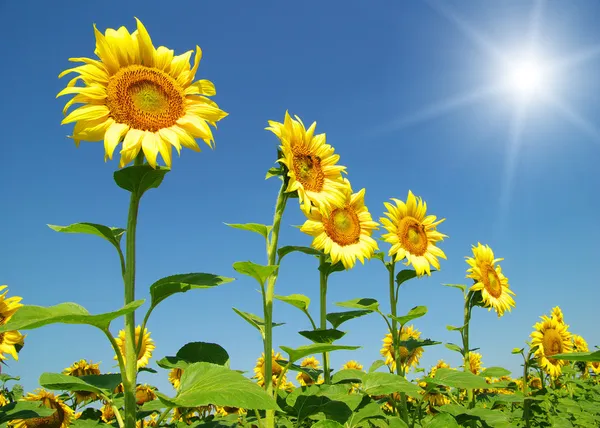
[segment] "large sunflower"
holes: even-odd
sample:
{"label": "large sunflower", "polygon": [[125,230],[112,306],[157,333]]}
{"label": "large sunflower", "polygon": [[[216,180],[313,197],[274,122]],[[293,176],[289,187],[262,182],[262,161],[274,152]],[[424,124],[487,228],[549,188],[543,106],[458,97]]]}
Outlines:
{"label": "large sunflower", "polygon": [[325,143],[326,139],[325,134],[313,135],[317,125],[315,121],[307,130],[301,120],[296,115],[296,120],[292,119],[287,111],[283,123],[268,121],[269,125],[266,129],[271,131],[280,139],[282,156],[278,161],[287,167],[289,180],[287,192],[297,191],[301,206],[306,211],[310,211],[311,205],[328,207],[332,203],[342,203],[345,196],[344,192],[346,185],[342,179],[342,173],[346,167],[337,165],[340,156],[335,154],[332,146]]}
{"label": "large sunflower", "polygon": [[472,278],[476,283],[471,287],[471,291],[481,291],[482,298],[485,306],[490,310],[493,308],[497,313],[500,318],[506,310],[510,311],[515,306],[515,302],[512,296],[516,294],[509,288],[508,279],[503,275],[501,267],[498,263],[504,258],[494,258],[494,254],[490,246],[479,244],[472,247],[474,258],[466,257],[466,262],[471,266],[467,271],[467,278]]}
{"label": "large sunflower", "polygon": [[[409,368],[413,366],[417,366],[420,358],[424,350],[422,347],[414,348],[409,352],[407,348],[401,345],[399,348],[401,368]],[[383,340],[383,346],[380,351],[381,355],[385,357],[385,363],[390,367],[393,372],[396,368],[396,362],[394,352],[393,341],[391,333],[387,333]],[[409,326],[404,326],[398,332],[400,336],[400,341],[407,341],[410,339],[419,339],[421,334],[415,327],[411,325]]]}
{"label": "large sunflower", "polygon": [[440,266],[438,257],[446,259],[444,252],[439,248],[435,244],[447,236],[437,231],[437,226],[446,219],[437,220],[436,216],[426,214],[427,207],[426,203],[409,191],[406,203],[400,200],[392,198],[395,205],[385,202],[384,204],[388,211],[380,221],[388,232],[381,237],[392,246],[389,251],[389,256],[395,256],[395,261],[407,259],[405,266],[411,264],[419,276],[424,274],[431,275],[431,265],[439,270]]}
{"label": "large sunflower", "polygon": [[328,209],[321,207],[313,207],[307,215],[308,219],[301,227],[301,231],[314,237],[312,244],[313,247],[330,255],[333,263],[341,261],[346,269],[353,268],[357,258],[363,263],[365,259],[370,259],[378,248],[376,241],[371,237],[373,230],[377,229],[378,223],[373,220],[364,202],[365,188],[353,194],[348,183],[343,201],[336,202]]}
{"label": "large sunflower", "polygon": [[[150,337],[150,333],[145,328],[141,340],[141,346],[137,358],[137,365],[138,369],[146,366],[152,356],[152,353],[155,348],[153,341]],[[125,363],[125,330],[120,330],[118,336],[115,340],[119,348],[124,361]],[[135,337],[136,347],[140,340],[141,326],[137,326],[135,330]],[[115,355],[114,359],[117,360],[117,356]]]}
{"label": "large sunflower", "polygon": [[57,409],[51,416],[26,419],[11,420],[10,425],[19,428],[67,428],[73,419],[74,411],[56,396],[52,393],[42,389],[38,389],[35,393],[30,393],[22,399],[25,401],[41,401],[42,406],[52,409]]}
{"label": "large sunflower", "polygon": [[[22,298],[18,296],[14,296],[6,299],[6,294],[8,293],[8,289],[0,295],[0,325],[5,325],[19,308],[23,306],[20,302]],[[8,287],[5,285],[0,286],[0,290],[4,290]]]}
{"label": "large sunflower", "polygon": [[[174,51],[163,46],[155,48],[145,26],[136,18],[137,30],[130,34],[126,28],[109,29],[103,34],[94,26],[96,45],[95,53],[100,60],[85,58],[70,58],[71,61],[84,64],[64,71],[58,77],[71,73],[78,73],[57,96],[76,94],[65,106],[63,114],[74,104],[84,104],[71,112],[63,119],[62,124],[75,123],[72,137],[77,145],[82,141],[104,141],[105,159],[112,159],[113,153],[118,144],[122,142],[120,167],[130,163],[142,150],[149,164],[156,168],[159,152],[167,166],[171,166],[173,145],[180,153],[181,146],[197,151],[201,151],[194,139],[201,138],[212,148],[213,138],[209,125],[213,126],[227,115],[208,97],[216,94],[214,84],[206,79],[193,82],[203,53],[197,45],[194,66],[189,66],[193,50],[175,56]],[[75,85],[79,81],[83,82],[82,86]]]}
{"label": "large sunflower", "polygon": [[[100,373],[99,364],[86,361],[83,359],[73,363],[70,367],[64,369],[63,374],[77,377],[91,375],[99,375]],[[77,402],[92,401],[98,398],[96,393],[85,391],[75,391],[75,398]]]}
{"label": "large sunflower", "polygon": [[556,354],[572,352],[572,341],[571,334],[568,330],[568,326],[557,321],[555,317],[542,316],[542,321],[534,324],[534,330],[531,334],[531,347],[538,347],[534,354],[538,358],[539,366],[553,378],[558,377],[562,372],[561,367],[569,363],[567,360],[558,360],[551,357]]}
{"label": "large sunflower", "polygon": [[[277,353],[272,349],[272,381],[273,385],[276,385],[278,379],[284,369],[281,365],[277,363],[278,359],[280,361],[284,359],[279,352]],[[265,356],[263,352],[258,359],[254,368],[255,378],[257,379],[257,383],[261,386],[264,386],[265,382]],[[284,385],[288,382],[284,375],[281,380],[282,385]]]}
{"label": "large sunflower", "polygon": [[[301,362],[300,367],[304,368],[317,370],[321,369],[320,362],[314,357],[307,357]],[[301,386],[307,386],[315,384],[315,381],[307,373],[299,372],[296,378]],[[322,384],[323,380],[319,374],[316,384]]]}

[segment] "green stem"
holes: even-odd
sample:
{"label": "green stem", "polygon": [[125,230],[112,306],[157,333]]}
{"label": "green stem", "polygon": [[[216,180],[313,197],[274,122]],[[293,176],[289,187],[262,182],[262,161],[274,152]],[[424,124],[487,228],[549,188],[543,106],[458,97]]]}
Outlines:
{"label": "green stem", "polygon": [[317,328],[316,324],[313,319],[309,312],[307,310],[303,310],[303,311],[307,316],[312,326],[313,330],[317,330]]}
{"label": "green stem", "polygon": [[113,404],[112,403],[111,407],[120,428],[124,428],[125,426],[119,409]]}
{"label": "green stem", "polygon": [[[135,427],[136,421],[136,405],[135,394],[137,371],[137,361],[135,331],[135,313],[131,312],[125,315],[125,373],[122,373],[124,391],[125,417],[125,427]],[[135,244],[137,220],[139,205],[141,196],[135,191],[131,193],[126,235],[126,264],[124,281],[125,289],[125,306],[135,300]],[[134,166],[138,166],[143,164],[144,156],[142,151],[134,160]],[[144,332],[140,332],[141,337]]]}
{"label": "green stem", "polygon": [[[469,324],[471,316],[471,306],[472,292],[470,292],[465,296],[464,317],[464,321],[462,333],[463,343],[464,367],[464,372],[470,371],[469,331]],[[467,391],[469,404],[469,408],[474,407],[474,398],[473,389],[469,388]]]}
{"label": "green stem", "polygon": [[166,408],[161,414],[156,422],[156,424],[155,426],[159,427],[161,423],[165,420],[169,413],[171,409],[172,408]]}
{"label": "green stem", "polygon": [[[327,302],[326,298],[327,292],[327,285],[328,275],[322,270],[324,269],[319,269],[320,273],[320,328],[324,330],[327,328],[327,322],[326,318],[327,312]],[[324,380],[324,384],[330,384],[329,357],[328,351],[322,354],[323,358]],[[320,267],[324,267],[326,255],[321,251],[320,260]]]}
{"label": "green stem", "polygon": [[530,401],[527,396],[528,392],[528,365],[531,355],[531,349],[526,357],[522,354],[524,358],[523,384],[523,388],[522,390],[524,397],[524,408],[523,417],[525,420],[526,428],[530,428]]}
{"label": "green stem", "polygon": [[[273,298],[275,285],[278,273],[276,270],[268,279],[266,293],[264,297],[264,307],[265,331],[264,344],[265,366],[265,389],[269,395],[273,396],[272,373],[272,356],[273,342],[272,338],[273,306]],[[271,235],[268,248],[268,266],[275,265],[277,253],[279,232],[282,218],[284,212],[288,197],[286,193],[287,181],[283,180],[276,203]],[[267,410],[265,416],[266,428],[272,428],[275,426],[275,410]]]}

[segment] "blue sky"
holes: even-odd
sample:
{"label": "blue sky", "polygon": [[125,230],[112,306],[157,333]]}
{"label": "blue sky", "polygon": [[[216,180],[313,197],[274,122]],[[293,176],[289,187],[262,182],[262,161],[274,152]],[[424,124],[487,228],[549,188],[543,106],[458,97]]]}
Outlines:
{"label": "blue sky", "polygon": [[[471,327],[471,344],[481,348],[484,366],[504,366],[519,374],[519,357],[510,355],[511,348],[523,346],[539,316],[560,304],[571,331],[582,335],[591,346],[600,344],[600,334],[592,318],[598,302],[598,184],[599,132],[595,122],[599,108],[600,35],[596,20],[600,7],[595,1],[542,3],[537,38],[550,62],[570,59],[546,89],[558,102],[533,99],[516,128],[514,117],[519,107],[510,92],[478,97],[469,96],[475,89],[496,86],[504,75],[489,49],[494,47],[512,59],[529,39],[533,3],[523,1],[485,2],[445,2],[445,9],[428,2],[274,2],[105,2],[101,8],[92,2],[30,3],[0,2],[0,43],[4,60],[0,126],[2,130],[0,281],[27,304],[50,305],[72,300],[96,314],[121,307],[123,294],[117,256],[109,244],[94,237],[56,234],[45,225],[87,221],[125,227],[128,195],[111,181],[119,161],[104,163],[102,144],[84,142],[78,150],[67,137],[72,126],[60,126],[65,99],[54,99],[67,82],[56,78],[71,57],[94,56],[93,22],[100,28],[135,27],[134,15],[143,20],[156,46],[165,45],[180,53],[200,45],[204,54],[197,77],[213,80],[217,89],[216,102],[230,114],[215,133],[217,150],[184,151],[159,189],[144,196],[139,219],[137,297],[146,299],[151,282],[174,273],[209,272],[239,279],[219,288],[183,294],[161,303],[148,324],[160,358],[173,354],[188,341],[219,342],[230,354],[232,368],[250,371],[262,350],[260,336],[230,309],[261,313],[257,284],[233,271],[231,263],[245,259],[265,264],[264,246],[259,236],[229,228],[222,223],[271,222],[278,181],[263,178],[275,160],[276,137],[264,129],[268,120],[282,120],[286,109],[327,134],[327,141],[335,147],[355,189],[367,187],[366,202],[374,218],[379,218],[389,197],[405,199],[409,189],[426,200],[431,213],[447,219],[438,229],[450,237],[440,245],[449,257],[432,277],[409,282],[400,292],[400,313],[420,304],[429,306],[429,313],[415,324],[425,338],[458,343],[459,337],[444,326],[462,322],[461,294],[440,284],[466,282],[464,258],[479,240],[494,249],[516,295],[516,308],[501,319],[483,309],[475,309]],[[2,371],[21,376],[26,390],[33,389],[41,372],[58,372],[80,358],[100,361],[103,372],[115,371],[112,349],[99,331],[86,326],[54,325],[27,333],[26,345],[18,359]],[[374,297],[387,309],[387,272],[377,261],[331,277],[328,309],[338,311],[333,303],[359,297]],[[332,353],[332,366],[337,369],[351,356],[368,367],[379,355],[385,324],[374,315],[345,323],[343,344],[362,346],[360,351]],[[285,258],[276,290],[278,294],[304,293],[313,299],[313,317],[318,312],[318,276],[316,260],[296,253]],[[310,327],[302,314],[278,302],[274,319],[287,324],[275,330],[275,345],[298,346],[308,342],[295,332]],[[280,243],[284,245],[310,245],[310,239],[295,228],[304,218],[293,200],[284,216]],[[427,368],[442,358],[458,366],[458,355],[441,346],[427,348],[421,363]],[[142,380],[171,391],[162,368],[158,375],[143,374]]]}

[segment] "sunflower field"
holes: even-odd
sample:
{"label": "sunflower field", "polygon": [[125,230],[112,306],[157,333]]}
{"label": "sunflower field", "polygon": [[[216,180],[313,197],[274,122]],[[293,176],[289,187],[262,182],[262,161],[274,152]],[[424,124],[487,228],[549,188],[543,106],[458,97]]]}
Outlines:
{"label": "sunflower field", "polygon": [[[77,146],[82,141],[103,142],[105,162],[120,157],[113,181],[130,196],[126,228],[87,223],[49,226],[58,233],[92,235],[110,243],[120,264],[125,302],[116,302],[113,312],[93,314],[74,302],[45,307],[29,305],[2,285],[0,299],[0,360],[16,359],[27,341],[26,331],[57,323],[83,325],[100,330],[112,348],[118,370],[103,373],[98,362],[84,359],[66,363],[63,373],[42,373],[37,390],[25,391],[9,373],[0,373],[0,422],[2,426],[55,428],[104,426],[123,427],[350,427],[600,427],[600,352],[574,331],[558,305],[539,316],[527,342],[517,341],[512,353],[521,360],[521,373],[512,373],[504,367],[483,367],[484,357],[469,333],[473,311],[508,316],[519,300],[502,268],[502,260],[488,244],[475,242],[466,257],[465,284],[443,284],[462,296],[462,325],[446,326],[456,337],[455,343],[443,343],[424,337],[418,324],[428,311],[427,306],[415,306],[404,314],[398,309],[406,283],[434,275],[442,268],[445,219],[430,212],[425,201],[408,189],[402,190],[405,199],[390,198],[380,219],[374,218],[365,204],[365,189],[353,188],[349,174],[325,134],[285,110],[277,120],[267,120],[266,134],[273,140],[273,167],[266,172],[266,179],[281,182],[273,201],[273,218],[265,223],[228,223],[238,234],[251,233],[264,247],[264,253],[248,255],[255,261],[231,261],[234,271],[257,282],[262,313],[255,314],[233,309],[264,347],[251,374],[230,366],[230,355],[219,343],[188,342],[174,355],[151,361],[158,351],[146,324],[162,301],[180,293],[197,293],[232,282],[234,278],[206,272],[188,272],[159,279],[150,286],[148,301],[135,297],[142,293],[136,283],[136,227],[145,192],[158,192],[171,171],[173,151],[200,151],[200,140],[213,149],[216,124],[229,115],[213,100],[217,90],[210,80],[195,80],[203,53],[200,47],[178,55],[165,46],[156,46],[139,19],[133,33],[124,27],[101,31],[94,26],[96,58],[70,58],[76,65],[63,71],[59,77],[69,79],[58,96],[65,97],[63,125],[72,125],[71,137]],[[358,262],[375,264],[386,273],[389,302],[352,294],[335,305],[340,309],[328,313],[328,279],[337,273],[352,270]],[[291,252],[318,262],[319,301],[314,303],[304,294],[278,295],[277,280]],[[378,361],[360,362],[351,355],[360,346],[342,344],[346,331],[366,317],[376,317],[385,331]],[[304,317],[311,329],[298,328],[307,344],[294,348],[276,344],[273,333],[283,315],[274,316],[275,300]],[[282,219],[289,210],[298,210],[306,219],[298,229],[312,240],[311,246],[283,245],[279,241]],[[455,367],[440,359],[434,367],[421,367],[423,352],[435,352],[436,347],[445,347],[459,355],[461,364]],[[142,371],[166,378],[174,389],[163,391],[137,380]],[[342,350],[349,356],[343,367],[332,367],[331,354]],[[123,321],[124,330],[114,329],[115,320]]]}

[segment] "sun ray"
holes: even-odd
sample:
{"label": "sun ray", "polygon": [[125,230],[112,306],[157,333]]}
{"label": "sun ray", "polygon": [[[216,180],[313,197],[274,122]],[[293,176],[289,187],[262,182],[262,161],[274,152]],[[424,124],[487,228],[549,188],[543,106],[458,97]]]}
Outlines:
{"label": "sun ray", "polygon": [[589,121],[583,117],[565,101],[557,98],[549,94],[544,97],[548,105],[550,105],[562,114],[564,118],[574,125],[583,133],[592,138],[595,143],[600,143],[600,131]]}

